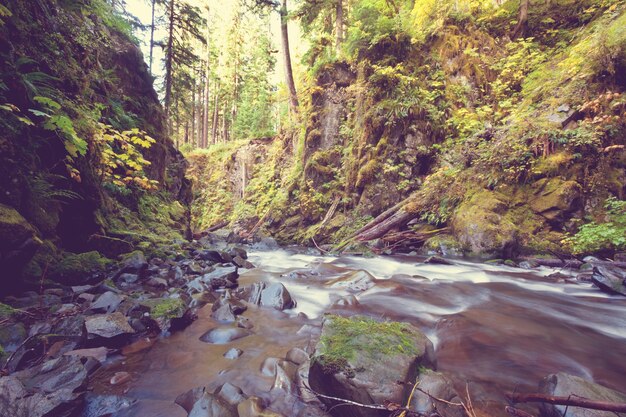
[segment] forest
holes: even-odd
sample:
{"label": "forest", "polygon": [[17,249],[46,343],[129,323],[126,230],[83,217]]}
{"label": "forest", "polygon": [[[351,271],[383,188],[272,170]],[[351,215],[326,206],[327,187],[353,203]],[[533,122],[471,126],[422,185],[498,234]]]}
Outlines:
{"label": "forest", "polygon": [[626,386],[624,356],[626,309],[626,0],[0,0],[0,417],[612,417],[626,413]]}

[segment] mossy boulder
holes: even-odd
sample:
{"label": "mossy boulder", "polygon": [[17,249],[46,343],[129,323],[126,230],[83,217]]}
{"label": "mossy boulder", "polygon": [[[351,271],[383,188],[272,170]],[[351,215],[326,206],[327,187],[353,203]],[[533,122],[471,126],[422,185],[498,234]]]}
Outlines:
{"label": "mossy boulder", "polygon": [[451,222],[453,234],[464,250],[474,255],[502,255],[506,258],[510,258],[517,244],[517,235],[518,231],[516,225],[507,218],[508,205],[506,201],[506,196],[492,191],[484,190],[475,193],[469,198],[462,202],[458,208]]}
{"label": "mossy boulder", "polygon": [[187,308],[183,300],[179,298],[166,298],[162,299],[152,299],[141,302],[142,305],[149,308],[151,317],[158,319],[170,319],[182,317]]}
{"label": "mossy boulder", "polygon": [[534,212],[544,217],[549,221],[561,221],[565,219],[567,215],[581,208],[582,204],[582,189],[581,185],[574,181],[565,181],[559,178],[544,178],[534,183],[532,187],[535,191],[529,203],[530,206]]}
{"label": "mossy boulder", "polygon": [[[36,235],[36,230],[18,211],[11,207],[6,205],[0,204],[0,269],[4,275],[12,280],[21,274],[21,270],[30,260],[34,255],[41,244],[41,242]],[[7,290],[6,285],[2,290]]]}
{"label": "mossy boulder", "polygon": [[125,240],[113,237],[112,237],[95,234],[88,239],[88,244],[91,249],[97,251],[110,258],[114,258],[122,254],[134,251],[133,244]]}
{"label": "mossy boulder", "polygon": [[[324,321],[321,336],[312,359],[309,381],[313,390],[329,396],[343,398],[365,404],[382,404],[385,400],[402,403],[406,394],[405,388],[396,381],[415,382],[419,367],[435,367],[434,351],[432,344],[424,334],[410,324],[395,322],[379,322],[363,317],[346,318],[337,316],[327,316]],[[360,416],[380,416],[378,411],[357,407],[346,406],[335,410],[332,415],[345,417]],[[335,405],[329,401],[328,405]]]}
{"label": "mossy boulder", "polygon": [[51,279],[58,282],[69,285],[81,285],[86,283],[92,281],[95,275],[104,271],[113,262],[96,251],[77,254],[71,253],[66,253],[58,263],[52,267],[50,274]]}
{"label": "mossy boulder", "polygon": [[18,211],[11,207],[0,203],[0,250],[13,250],[18,248],[25,241],[34,237],[35,235],[35,230]]}

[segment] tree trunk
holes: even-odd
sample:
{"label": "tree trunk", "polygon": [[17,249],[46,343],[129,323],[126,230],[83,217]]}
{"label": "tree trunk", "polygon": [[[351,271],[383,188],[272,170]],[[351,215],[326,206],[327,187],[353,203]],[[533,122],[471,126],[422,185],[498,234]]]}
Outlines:
{"label": "tree trunk", "polygon": [[344,27],[343,4],[343,0],[337,0],[336,9],[336,20],[335,25],[336,23],[336,54],[339,55],[341,51],[341,47],[343,43],[344,37]]}
{"label": "tree trunk", "polygon": [[175,0],[170,0],[168,41],[166,61],[165,88],[165,116],[168,121],[170,117],[172,84],[172,73],[173,51],[174,23],[175,18],[174,13]]}
{"label": "tree trunk", "polygon": [[204,95],[203,112],[202,135],[202,139],[203,147],[207,148],[208,144],[208,131],[209,127],[208,125],[209,103],[209,96],[210,66],[210,41],[209,36],[210,34],[208,24],[209,19],[207,19],[207,46],[206,63],[205,74]]}
{"label": "tree trunk", "polygon": [[280,11],[281,29],[281,38],[284,55],[284,60],[286,81],[289,92],[290,104],[290,109],[294,114],[298,113],[299,104],[293,76],[289,44],[288,27],[288,17],[287,0],[283,0]]}
{"label": "tree trunk", "polygon": [[512,37],[514,39],[525,36],[527,30],[528,18],[529,0],[520,0],[519,13],[518,18],[518,22],[513,32]]}
{"label": "tree trunk", "polygon": [[195,135],[196,129],[196,93],[195,95],[196,87],[196,80],[194,76],[192,91],[192,99],[191,104],[192,102],[191,108],[192,112],[191,119],[191,143],[195,145],[196,143],[196,133]]}
{"label": "tree trunk", "polygon": [[153,75],[152,69],[153,61],[154,37],[155,25],[155,14],[156,0],[152,0],[151,19],[151,28],[150,41],[149,64],[149,69],[150,75]]}
{"label": "tree trunk", "polygon": [[219,85],[216,81],[216,84],[214,96],[215,96],[214,103],[214,108],[212,124],[212,143],[215,144],[217,143],[217,137],[219,117],[219,105],[218,101],[219,91]]}

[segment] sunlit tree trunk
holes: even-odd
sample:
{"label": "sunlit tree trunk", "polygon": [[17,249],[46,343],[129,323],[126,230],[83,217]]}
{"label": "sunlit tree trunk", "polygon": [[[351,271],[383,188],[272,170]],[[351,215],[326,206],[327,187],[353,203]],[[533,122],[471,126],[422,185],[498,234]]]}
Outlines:
{"label": "sunlit tree trunk", "polygon": [[289,44],[288,27],[288,17],[287,0],[283,0],[280,11],[281,25],[281,36],[284,58],[286,81],[289,92],[290,104],[290,108],[293,113],[298,113],[299,103],[295,86],[292,67]]}
{"label": "sunlit tree trunk", "polygon": [[173,51],[174,27],[175,13],[175,0],[170,0],[169,7],[169,20],[168,41],[166,61],[165,76],[165,116],[168,121],[170,117],[172,84],[172,73]]}
{"label": "sunlit tree trunk", "polygon": [[336,20],[335,24],[336,28],[336,52],[338,56],[340,53],[344,38],[344,19],[343,0],[337,0],[336,9]]}
{"label": "sunlit tree trunk", "polygon": [[151,28],[150,41],[149,64],[149,71],[152,76],[153,74],[152,70],[153,60],[154,39],[155,25],[155,14],[156,0],[152,0],[151,17]]}
{"label": "sunlit tree trunk", "polygon": [[216,82],[214,93],[215,98],[214,99],[214,107],[212,125],[212,143],[215,144],[217,143],[218,124],[219,120],[219,105],[218,101],[219,91],[219,84]]}

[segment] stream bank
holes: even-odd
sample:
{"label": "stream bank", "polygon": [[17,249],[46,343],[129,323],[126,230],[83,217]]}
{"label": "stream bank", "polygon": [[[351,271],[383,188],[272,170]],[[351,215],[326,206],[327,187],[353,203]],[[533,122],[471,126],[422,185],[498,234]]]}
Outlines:
{"label": "stream bank", "polygon": [[[242,391],[240,415],[323,415],[320,405],[302,386],[309,357],[315,354],[325,316],[368,317],[376,321],[407,323],[432,341],[437,370],[452,392],[464,393],[467,382],[474,405],[489,415],[503,415],[504,391],[534,391],[545,376],[564,372],[622,392],[626,391],[623,361],[625,298],[602,292],[589,281],[589,272],[541,267],[525,269],[503,265],[479,264],[453,258],[442,265],[438,259],[403,255],[382,257],[324,256],[311,249],[281,249],[270,240],[243,250],[210,235],[196,242],[178,244],[162,250],[163,258],[143,259],[137,254],[109,273],[110,279],[84,288],[62,286],[4,301],[21,311],[13,311],[3,323],[3,335],[11,335],[14,350],[1,382],[14,408],[8,415],[47,415],[184,416],[188,413],[174,401],[182,394],[192,391],[183,402],[191,412],[196,401],[222,401],[203,394],[219,390]],[[36,398],[48,398],[49,409],[32,408]],[[54,393],[45,389],[54,385]]]}

